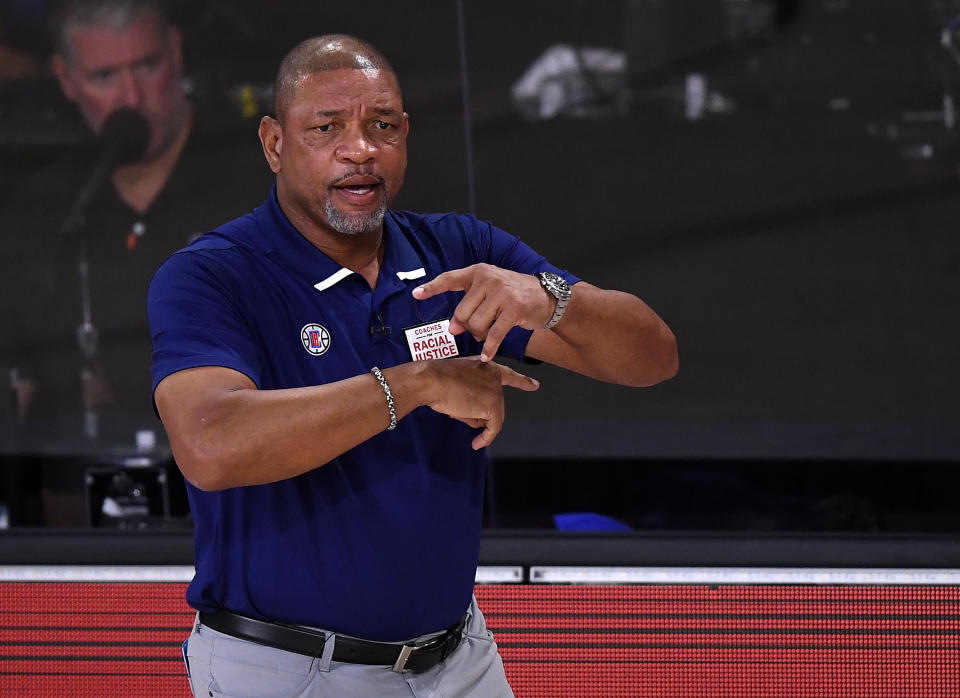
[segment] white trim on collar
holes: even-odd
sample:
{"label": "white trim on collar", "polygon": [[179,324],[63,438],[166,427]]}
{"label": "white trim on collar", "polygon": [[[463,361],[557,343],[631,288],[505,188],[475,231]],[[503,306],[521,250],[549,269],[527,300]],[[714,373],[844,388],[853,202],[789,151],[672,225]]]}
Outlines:
{"label": "white trim on collar", "polygon": [[414,280],[426,276],[425,268],[421,267],[410,271],[400,271],[396,272],[397,277],[402,281],[407,280]]}
{"label": "white trim on collar", "polygon": [[317,291],[323,291],[331,287],[354,272],[346,268],[342,268],[325,279],[313,285]]}

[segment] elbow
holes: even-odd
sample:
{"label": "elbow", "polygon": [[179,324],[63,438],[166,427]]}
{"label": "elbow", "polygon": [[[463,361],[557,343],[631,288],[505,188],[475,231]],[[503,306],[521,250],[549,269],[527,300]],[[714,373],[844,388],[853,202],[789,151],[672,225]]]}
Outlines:
{"label": "elbow", "polygon": [[227,470],[223,465],[227,458],[219,452],[220,450],[203,440],[199,440],[190,446],[182,444],[173,448],[174,458],[181,472],[186,480],[199,490],[208,492],[217,491],[229,488],[231,484],[227,482]]}
{"label": "elbow", "polygon": [[646,364],[647,369],[632,383],[632,387],[650,387],[675,377],[679,369],[679,358],[676,338],[670,329],[664,325],[661,330],[655,344],[655,350],[651,352],[650,358]]}
{"label": "elbow", "polygon": [[197,489],[206,492],[213,492],[226,489],[226,487],[219,478],[214,477],[207,473],[199,473],[192,476],[187,476],[185,471],[181,469],[186,480]]}
{"label": "elbow", "polygon": [[658,382],[660,382],[671,379],[676,376],[679,369],[679,359],[677,342],[673,332],[666,328],[664,342],[664,358],[662,362],[662,374]]}
{"label": "elbow", "polygon": [[228,376],[229,380],[222,378],[215,371],[212,378],[206,377],[202,369],[182,371],[167,377],[157,387],[155,394],[157,410],[168,436],[174,459],[187,482],[201,491],[215,491],[237,486],[237,465],[243,446],[242,429],[235,425],[238,400],[242,401],[249,394],[246,383]]}

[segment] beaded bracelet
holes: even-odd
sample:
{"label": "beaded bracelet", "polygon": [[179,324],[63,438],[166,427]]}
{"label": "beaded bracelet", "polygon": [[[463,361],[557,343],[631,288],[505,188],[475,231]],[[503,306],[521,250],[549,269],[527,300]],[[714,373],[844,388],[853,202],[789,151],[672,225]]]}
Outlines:
{"label": "beaded bracelet", "polygon": [[370,370],[379,382],[386,396],[390,418],[390,422],[387,430],[394,430],[397,425],[397,417],[395,409],[394,400],[389,386],[384,376],[379,368],[375,366]]}

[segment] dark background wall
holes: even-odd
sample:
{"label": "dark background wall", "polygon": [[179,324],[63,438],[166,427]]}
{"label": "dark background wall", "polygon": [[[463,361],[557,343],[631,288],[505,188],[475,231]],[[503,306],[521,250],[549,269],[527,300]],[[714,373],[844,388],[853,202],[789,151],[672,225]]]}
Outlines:
{"label": "dark background wall", "polygon": [[[207,3],[183,0],[174,6],[187,37],[187,66],[197,97],[221,104],[225,121],[237,119],[240,89],[248,85],[264,110],[274,67],[293,42],[318,33],[343,30],[376,43],[396,65],[412,121],[409,176],[396,206],[418,210],[468,210],[518,235],[559,265],[600,286],[621,288],[640,295],[667,320],[679,339],[681,368],[676,380],[640,392],[596,383],[547,367],[530,368],[544,383],[539,395],[509,395],[507,426],[492,451],[496,457],[679,458],[955,461],[960,453],[958,282],[960,251],[956,132],[946,111],[960,68],[940,38],[960,9],[951,2],[879,0],[549,2],[545,0],[417,3]],[[0,92],[0,184],[12,183],[51,158],[79,132],[75,115],[60,99],[54,84],[42,78],[5,84]],[[511,86],[549,47],[560,44],[622,51],[629,67],[614,78],[567,71],[569,81],[594,87],[587,117],[563,114],[548,120],[527,120],[511,101]],[[32,35],[9,30],[25,19],[7,7],[6,37]],[[39,39],[26,49],[44,53]]]}

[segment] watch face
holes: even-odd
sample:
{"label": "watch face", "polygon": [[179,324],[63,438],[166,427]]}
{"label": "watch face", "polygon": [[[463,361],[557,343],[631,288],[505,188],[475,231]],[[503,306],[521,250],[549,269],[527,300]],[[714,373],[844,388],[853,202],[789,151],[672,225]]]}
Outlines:
{"label": "watch face", "polygon": [[545,288],[558,298],[567,293],[569,289],[569,285],[563,278],[556,274],[551,272],[542,272],[539,277],[542,281]]}
{"label": "watch face", "polygon": [[571,296],[570,286],[567,281],[555,273],[547,272],[542,272],[535,275],[538,279],[545,290],[556,298],[557,302],[552,318],[542,327],[545,329],[551,329],[560,321],[564,314],[568,302]]}

